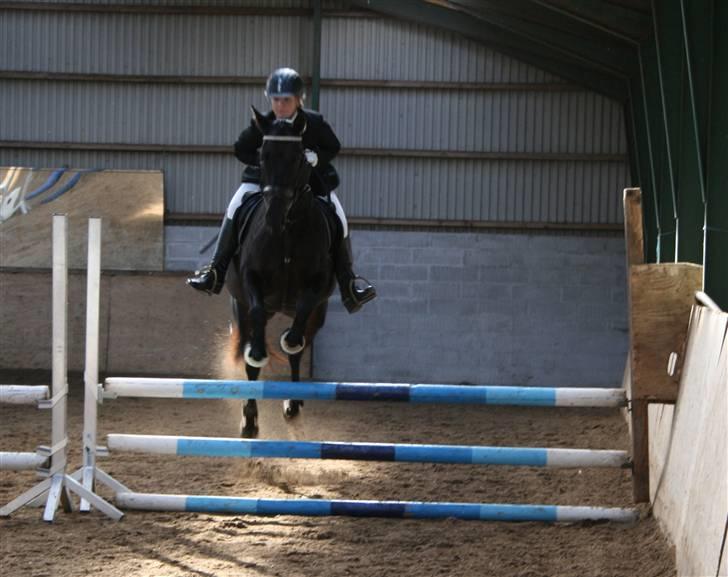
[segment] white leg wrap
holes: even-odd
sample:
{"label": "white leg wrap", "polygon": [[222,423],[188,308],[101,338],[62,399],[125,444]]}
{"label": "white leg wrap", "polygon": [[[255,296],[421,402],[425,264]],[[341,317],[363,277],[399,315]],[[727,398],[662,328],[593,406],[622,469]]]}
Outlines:
{"label": "white leg wrap", "polygon": [[343,234],[344,238],[348,238],[348,225],[345,213],[341,204],[337,196],[333,190],[330,194],[331,201],[332,201],[335,207],[336,213],[340,220],[342,225]]}
{"label": "white leg wrap", "polygon": [[260,184],[247,182],[246,183],[242,183],[235,193],[227,208],[226,216],[228,219],[232,219],[236,211],[241,205],[247,194],[254,192],[260,192]]}

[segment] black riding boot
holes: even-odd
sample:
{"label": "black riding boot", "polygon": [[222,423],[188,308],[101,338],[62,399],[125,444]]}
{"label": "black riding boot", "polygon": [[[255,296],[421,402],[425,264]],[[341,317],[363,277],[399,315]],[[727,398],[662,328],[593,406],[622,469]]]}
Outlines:
{"label": "black riding boot", "polygon": [[219,294],[223,286],[228,266],[237,248],[237,240],[234,219],[230,219],[225,217],[221,226],[216,245],[213,257],[209,265],[205,267],[200,271],[196,271],[194,276],[187,279],[187,283],[192,287],[198,290],[212,294]]}
{"label": "black riding boot", "polygon": [[[348,237],[343,239],[340,244],[336,258],[335,271],[341,294],[343,304],[349,313],[354,313],[361,309],[362,305],[376,297],[376,290],[367,280],[355,275],[352,270],[352,256],[350,239]],[[362,281],[363,287],[357,286],[357,281]]]}

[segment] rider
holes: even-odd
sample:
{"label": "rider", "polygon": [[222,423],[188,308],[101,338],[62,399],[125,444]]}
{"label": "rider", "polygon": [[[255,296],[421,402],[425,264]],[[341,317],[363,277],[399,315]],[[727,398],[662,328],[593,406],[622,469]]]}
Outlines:
{"label": "rider", "polygon": [[[314,193],[325,198],[328,194],[342,225],[343,241],[339,243],[334,260],[335,272],[344,306],[351,313],[358,311],[365,303],[376,297],[376,289],[364,279],[355,275],[352,270],[352,253],[346,218],[340,202],[334,191],[338,184],[338,175],[330,162],[340,150],[340,143],[330,126],[319,113],[302,107],[305,96],[303,80],[294,69],[281,68],[274,71],[267,80],[265,94],[270,101],[272,110],[267,114],[270,119],[292,119],[301,114],[305,115],[307,123],[303,138],[306,159],[312,167],[310,185]],[[260,192],[260,178],[259,155],[263,140],[263,136],[253,119],[251,125],[241,133],[234,147],[236,157],[246,165],[242,178],[242,183],[231,200],[221,226],[214,254],[211,263],[186,281],[193,288],[213,294],[219,294],[223,285],[228,266],[237,249],[237,237],[234,223],[239,209],[248,195]]]}

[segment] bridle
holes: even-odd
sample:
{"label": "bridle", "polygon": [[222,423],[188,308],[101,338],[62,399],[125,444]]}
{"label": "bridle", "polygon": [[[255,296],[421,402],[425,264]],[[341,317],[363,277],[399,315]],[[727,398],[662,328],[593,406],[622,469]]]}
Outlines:
{"label": "bridle", "polygon": [[[304,182],[296,182],[293,187],[294,193],[294,199],[288,207],[285,216],[283,226],[283,231],[289,225],[296,221],[290,218],[290,214],[293,208],[301,198],[303,193],[310,191],[310,186],[307,180]],[[263,146],[268,141],[281,142],[302,143],[302,135],[263,135]],[[273,190],[275,187],[271,185],[266,185],[263,189],[263,193]],[[298,173],[301,173],[301,166],[306,162],[304,156],[303,162],[298,169]]]}

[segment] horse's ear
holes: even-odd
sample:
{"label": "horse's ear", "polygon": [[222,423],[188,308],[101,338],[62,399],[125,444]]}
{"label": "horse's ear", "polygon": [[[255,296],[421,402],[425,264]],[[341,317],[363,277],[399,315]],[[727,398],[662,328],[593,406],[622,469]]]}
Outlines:
{"label": "horse's ear", "polygon": [[269,122],[267,118],[258,111],[255,107],[251,105],[251,110],[253,114],[253,118],[255,123],[262,134],[267,134],[269,126]]}
{"label": "horse's ear", "polygon": [[296,134],[302,135],[305,131],[307,126],[307,121],[305,116],[302,111],[299,110],[293,123],[293,128]]}

